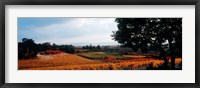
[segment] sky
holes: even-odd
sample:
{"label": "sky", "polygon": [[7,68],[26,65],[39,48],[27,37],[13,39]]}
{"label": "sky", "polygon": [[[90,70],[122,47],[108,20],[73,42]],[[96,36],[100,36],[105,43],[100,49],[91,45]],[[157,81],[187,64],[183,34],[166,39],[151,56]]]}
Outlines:
{"label": "sky", "polygon": [[116,41],[112,40],[111,34],[112,36],[112,31],[114,31],[118,30],[116,22],[115,21],[114,22],[115,18],[23,18],[19,17],[18,20],[18,42],[20,42],[22,38],[30,38],[34,40],[36,42],[34,43],[39,43],[50,42],[51,44],[54,43],[60,45],[64,44],[68,44],[76,46],[82,46],[91,44],[94,45],[119,45]]}

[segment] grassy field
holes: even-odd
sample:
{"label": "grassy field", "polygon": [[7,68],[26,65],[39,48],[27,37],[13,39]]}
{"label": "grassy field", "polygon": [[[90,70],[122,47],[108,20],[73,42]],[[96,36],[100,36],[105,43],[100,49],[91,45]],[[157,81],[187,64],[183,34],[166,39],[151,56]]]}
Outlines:
{"label": "grassy field", "polygon": [[[162,60],[156,60],[153,58],[144,58],[132,59],[130,58],[125,60],[120,58],[129,58],[127,57],[119,56],[115,54],[106,54],[107,55],[112,55],[119,59],[109,62],[99,59],[106,55],[104,54],[106,53],[100,52],[93,52],[91,53],[83,54],[86,55],[89,57],[92,57],[92,59],[90,59],[74,54],[70,54],[64,53],[52,55],[39,55],[38,57],[30,59],[31,60],[19,60],[18,63],[18,69],[21,70],[124,70],[141,69],[145,69],[150,66],[151,67],[156,68],[162,65],[165,62]],[[176,64],[182,63],[181,57],[176,59]],[[92,56],[89,56],[90,55]]]}
{"label": "grassy field", "polygon": [[122,56],[116,53],[100,52],[86,52],[84,53],[80,53],[76,54],[79,55],[79,56],[91,59],[102,59],[106,56],[111,56],[117,59],[118,60],[125,60],[129,59],[129,58]]}

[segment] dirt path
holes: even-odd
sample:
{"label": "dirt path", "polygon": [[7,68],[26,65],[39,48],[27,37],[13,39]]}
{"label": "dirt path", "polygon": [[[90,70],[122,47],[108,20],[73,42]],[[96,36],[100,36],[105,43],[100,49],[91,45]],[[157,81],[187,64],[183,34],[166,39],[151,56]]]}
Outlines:
{"label": "dirt path", "polygon": [[60,56],[71,55],[67,53],[59,53],[61,54],[56,54],[48,55],[44,55],[38,54],[37,57],[39,59],[54,59],[58,56]]}

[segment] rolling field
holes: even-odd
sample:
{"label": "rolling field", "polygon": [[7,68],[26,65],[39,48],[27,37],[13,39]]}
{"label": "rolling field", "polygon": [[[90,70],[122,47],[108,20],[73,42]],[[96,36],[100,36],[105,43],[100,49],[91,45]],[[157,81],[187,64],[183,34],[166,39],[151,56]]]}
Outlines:
{"label": "rolling field", "polygon": [[114,57],[118,60],[125,60],[130,58],[124,57],[116,53],[100,52],[87,52],[85,53],[80,53],[76,54],[79,55],[79,56],[91,59],[101,59],[105,57],[106,56],[110,56]]}
{"label": "rolling field", "polygon": [[[50,55],[39,55],[35,58],[33,58],[29,60],[19,60],[18,63],[18,69],[21,70],[124,70],[141,69],[139,70],[145,69],[149,66],[156,68],[163,64],[165,62],[162,60],[156,60],[153,58],[144,58],[141,56],[139,56],[136,60],[135,58],[136,56],[131,56],[135,59],[129,57],[132,57],[130,56],[122,56],[115,54],[100,52],[92,52],[88,53],[84,53],[76,55],[77,54],[71,54],[65,53]],[[102,59],[102,58],[107,55],[112,56],[116,58],[116,60],[110,61],[106,61]],[[182,62],[180,58],[177,58],[176,60],[176,64],[178,64]],[[85,57],[89,57],[91,59],[89,59]]]}
{"label": "rolling field", "polygon": [[96,61],[88,59],[72,54],[71,54],[61,53],[63,54],[50,55],[44,56],[46,55],[37,56],[39,57],[28,60],[19,60],[18,63],[18,68],[21,69],[27,69],[38,68],[49,67],[54,66],[52,67],[67,65],[75,65],[88,64],[101,63],[100,61]]}

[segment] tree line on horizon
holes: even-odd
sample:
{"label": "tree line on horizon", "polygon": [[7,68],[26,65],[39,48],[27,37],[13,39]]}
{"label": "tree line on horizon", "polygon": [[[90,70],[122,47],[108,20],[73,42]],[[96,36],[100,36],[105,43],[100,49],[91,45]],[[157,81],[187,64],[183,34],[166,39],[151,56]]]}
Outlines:
{"label": "tree line on horizon", "polygon": [[79,49],[76,47],[72,45],[57,45],[54,43],[52,44],[49,42],[40,43],[36,44],[33,39],[24,38],[20,41],[22,42],[18,42],[18,59],[30,59],[32,57],[36,57],[36,55],[40,52],[46,51],[49,50],[58,50],[68,53],[72,54],[81,52],[81,49],[84,50],[91,51],[102,51],[101,47],[100,45],[94,46],[90,44],[91,45],[87,45],[80,47],[82,48],[80,49]]}
{"label": "tree line on horizon", "polygon": [[56,45],[54,42],[51,46],[50,42],[48,42],[36,44],[33,39],[23,38],[21,42],[18,42],[18,59],[30,59],[32,57],[36,57],[37,54],[42,51],[51,50],[59,50],[63,51],[67,53],[75,53],[75,51],[74,46],[70,45]]}

